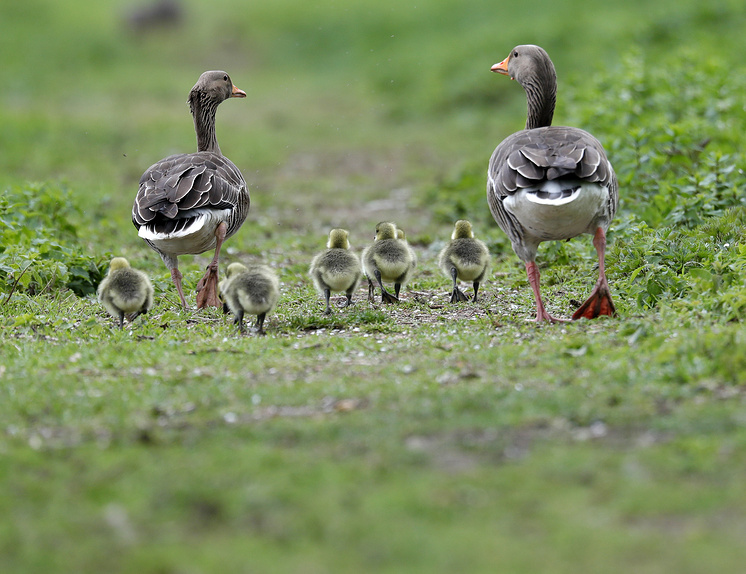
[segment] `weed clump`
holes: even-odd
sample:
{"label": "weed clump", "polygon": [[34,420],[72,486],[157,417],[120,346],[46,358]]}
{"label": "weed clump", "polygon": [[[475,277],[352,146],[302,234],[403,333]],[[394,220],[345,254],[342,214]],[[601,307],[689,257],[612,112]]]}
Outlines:
{"label": "weed clump", "polygon": [[13,292],[21,292],[31,295],[54,291],[60,288],[71,289],[77,296],[94,295],[97,286],[105,275],[106,262],[110,257],[107,252],[93,256],[89,254],[80,237],[80,226],[75,222],[84,219],[81,210],[73,203],[70,192],[66,188],[49,184],[29,184],[25,186],[9,189],[0,199],[0,292],[10,297]]}

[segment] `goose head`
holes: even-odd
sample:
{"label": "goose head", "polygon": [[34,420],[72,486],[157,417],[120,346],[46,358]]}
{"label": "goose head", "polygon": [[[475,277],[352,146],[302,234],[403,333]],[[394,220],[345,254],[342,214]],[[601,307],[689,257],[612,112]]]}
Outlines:
{"label": "goose head", "polygon": [[556,101],[557,82],[555,68],[546,51],[541,47],[534,45],[520,45],[515,47],[505,59],[491,67],[491,71],[506,75],[515,80],[526,90],[528,110],[526,129],[532,129],[551,125]]}
{"label": "goose head", "polygon": [[225,100],[235,97],[242,98],[246,97],[246,93],[235,86],[227,73],[223,71],[207,71],[202,74],[190,92],[187,102],[194,120],[195,130],[197,135],[198,151],[207,151],[222,155],[215,132],[215,118],[217,107]]}
{"label": "goose head", "polygon": [[519,45],[514,48],[504,60],[492,66],[491,71],[506,75],[524,85],[528,81],[537,76],[552,78],[556,79],[556,73],[553,65],[546,51],[541,47],[534,45]]}
{"label": "goose head", "polygon": [[189,103],[191,104],[195,98],[206,97],[215,102],[220,103],[232,97],[245,98],[246,93],[234,85],[229,75],[223,71],[206,71],[200,77],[197,82],[190,91]]}

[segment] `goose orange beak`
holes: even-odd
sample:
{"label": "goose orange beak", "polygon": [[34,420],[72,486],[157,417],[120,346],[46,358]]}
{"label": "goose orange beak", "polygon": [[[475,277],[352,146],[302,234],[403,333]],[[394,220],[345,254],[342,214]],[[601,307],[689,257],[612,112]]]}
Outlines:
{"label": "goose orange beak", "polygon": [[509,55],[502,61],[492,66],[491,69],[492,72],[496,72],[505,75],[509,75],[508,69],[508,65],[510,57]]}
{"label": "goose orange beak", "polygon": [[232,92],[230,97],[235,97],[244,98],[246,97],[246,93],[242,90],[233,85]]}

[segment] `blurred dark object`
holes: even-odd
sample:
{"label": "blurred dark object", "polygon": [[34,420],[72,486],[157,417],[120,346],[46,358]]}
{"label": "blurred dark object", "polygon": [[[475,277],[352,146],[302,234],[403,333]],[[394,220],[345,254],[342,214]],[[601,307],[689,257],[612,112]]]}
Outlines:
{"label": "blurred dark object", "polygon": [[157,28],[174,27],[182,22],[184,15],[184,9],[182,3],[178,0],[157,0],[148,4],[132,9],[126,16],[127,24],[131,30],[137,33],[144,33]]}

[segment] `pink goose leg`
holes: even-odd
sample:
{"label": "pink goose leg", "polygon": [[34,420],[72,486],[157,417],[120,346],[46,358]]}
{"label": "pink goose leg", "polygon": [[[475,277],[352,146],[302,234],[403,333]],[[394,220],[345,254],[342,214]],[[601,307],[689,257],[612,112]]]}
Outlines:
{"label": "pink goose leg", "polygon": [[535,321],[538,323],[543,321],[556,322],[563,322],[564,320],[553,317],[545,310],[540,293],[540,273],[535,261],[527,261],[525,264],[529,282],[532,288],[534,294],[536,305],[537,315]]}
{"label": "pink goose leg", "polygon": [[216,238],[216,245],[214,257],[212,261],[208,266],[205,274],[201,280],[197,283],[197,294],[196,301],[198,310],[208,306],[219,307],[223,307],[218,297],[218,263],[221,246],[226,236],[227,227],[225,223],[220,223],[215,232]]}
{"label": "pink goose leg", "polygon": [[170,269],[172,281],[175,285],[183,307],[186,310],[188,307],[183,293],[182,282],[182,275],[176,266]]}

